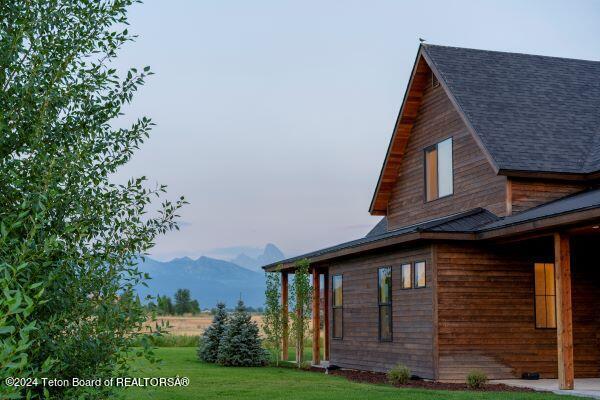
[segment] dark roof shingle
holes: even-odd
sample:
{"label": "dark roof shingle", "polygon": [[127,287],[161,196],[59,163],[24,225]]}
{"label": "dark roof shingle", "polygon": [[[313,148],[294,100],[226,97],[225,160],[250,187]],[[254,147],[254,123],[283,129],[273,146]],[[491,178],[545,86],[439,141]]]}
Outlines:
{"label": "dark roof shingle", "polygon": [[583,174],[600,170],[600,62],[523,54],[479,50],[432,45],[424,45],[423,49],[441,76],[454,98],[499,169],[534,172],[571,173]]}

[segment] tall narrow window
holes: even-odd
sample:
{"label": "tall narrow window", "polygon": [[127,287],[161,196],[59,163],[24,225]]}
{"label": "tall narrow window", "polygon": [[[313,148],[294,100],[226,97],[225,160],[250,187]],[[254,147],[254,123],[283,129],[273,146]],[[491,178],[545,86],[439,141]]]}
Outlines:
{"label": "tall narrow window", "polygon": [[536,328],[556,328],[556,298],[554,274],[554,264],[550,263],[535,263],[535,310]]}
{"label": "tall narrow window", "polygon": [[333,329],[332,334],[333,338],[337,338],[341,339],[343,335],[343,286],[342,275],[332,275],[332,294],[333,324]]}
{"label": "tall narrow window", "polygon": [[391,281],[392,275],[391,267],[378,268],[378,295],[379,317],[379,339],[382,341],[392,341],[392,314],[391,305],[392,285]]}
{"label": "tall narrow window", "polygon": [[415,288],[419,288],[426,287],[426,265],[425,261],[414,262],[414,286]]}
{"label": "tall narrow window", "polygon": [[453,169],[452,138],[450,138],[430,147],[425,150],[425,178],[426,200],[430,201],[453,194]]}
{"label": "tall narrow window", "polygon": [[402,264],[401,267],[401,273],[402,289],[407,289],[412,288],[411,263],[406,263],[408,264]]}

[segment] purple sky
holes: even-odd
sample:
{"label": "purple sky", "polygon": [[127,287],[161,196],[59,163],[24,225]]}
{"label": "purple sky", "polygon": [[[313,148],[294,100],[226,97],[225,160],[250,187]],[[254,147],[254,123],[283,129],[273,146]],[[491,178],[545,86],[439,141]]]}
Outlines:
{"label": "purple sky", "polygon": [[122,67],[151,65],[155,73],[127,111],[126,121],[147,114],[158,124],[150,140],[118,175],[117,180],[144,174],[152,180],[168,184],[171,198],[184,194],[191,203],[182,212],[182,230],[159,239],[152,255],[163,260],[178,256],[218,255],[226,258],[241,245],[251,250],[272,241],[289,256],[363,236],[380,218],[368,215],[368,207],[421,37],[436,44],[600,60],[600,2],[590,1],[547,1],[251,1],[150,0],[131,9],[131,30],[141,37],[122,51],[118,64]]}

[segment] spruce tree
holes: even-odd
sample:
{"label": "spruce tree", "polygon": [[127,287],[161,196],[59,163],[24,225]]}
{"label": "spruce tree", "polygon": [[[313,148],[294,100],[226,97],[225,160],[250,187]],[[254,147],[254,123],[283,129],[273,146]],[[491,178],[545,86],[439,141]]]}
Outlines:
{"label": "spruce tree", "polygon": [[213,363],[216,362],[221,338],[223,337],[225,330],[228,318],[224,303],[220,302],[217,305],[212,324],[205,330],[199,342],[198,355],[201,361]]}
{"label": "spruce tree", "polygon": [[260,366],[265,365],[268,361],[268,352],[262,347],[259,335],[259,329],[256,323],[251,320],[251,316],[246,310],[243,301],[240,300],[234,312],[227,325],[223,336],[220,343],[217,359],[217,363],[226,366]]}

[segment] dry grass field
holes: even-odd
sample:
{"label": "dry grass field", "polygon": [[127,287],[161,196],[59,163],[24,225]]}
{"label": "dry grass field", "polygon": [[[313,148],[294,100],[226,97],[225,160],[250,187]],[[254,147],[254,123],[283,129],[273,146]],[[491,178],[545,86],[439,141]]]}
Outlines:
{"label": "dry grass field", "polygon": [[[206,328],[211,324],[213,317],[211,314],[202,314],[194,316],[157,316],[155,323],[149,318],[145,325],[154,328],[156,323],[161,324],[161,322],[168,323],[170,327],[167,329],[171,335],[175,335],[196,336],[201,335]],[[262,324],[262,315],[253,315],[252,320],[256,322],[260,327]]]}

